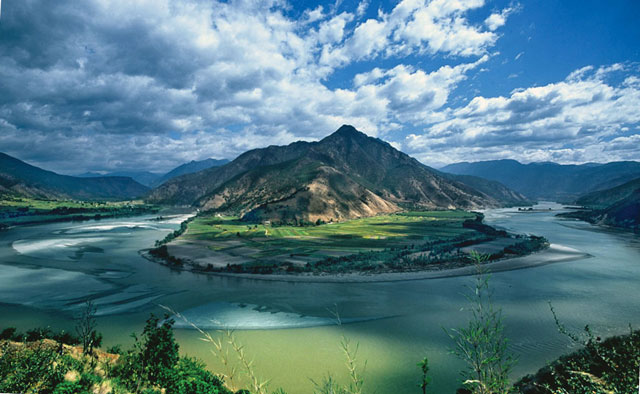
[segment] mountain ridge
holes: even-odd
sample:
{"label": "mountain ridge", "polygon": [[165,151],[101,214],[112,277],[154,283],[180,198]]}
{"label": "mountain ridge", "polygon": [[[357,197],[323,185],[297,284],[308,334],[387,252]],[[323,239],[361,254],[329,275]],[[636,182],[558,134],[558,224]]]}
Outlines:
{"label": "mountain ridge", "polygon": [[233,161],[223,166],[176,178],[153,190],[147,200],[151,202],[194,205],[204,209],[238,213],[248,219],[284,221],[320,221],[340,220],[391,212],[412,206],[422,209],[470,209],[502,205],[497,200],[455,180],[450,179],[377,138],[370,137],[351,126],[343,125],[337,131],[318,141],[312,142],[299,141],[285,146],[270,146],[245,152]]}
{"label": "mountain ridge", "polygon": [[440,171],[461,175],[467,175],[478,176],[499,182],[511,189],[533,199],[549,199],[567,203],[571,203],[584,194],[617,186],[640,176],[640,162],[630,161],[625,161],[605,163],[587,163],[579,165],[565,165],[548,162],[523,164],[515,160],[505,159],[487,161],[454,163],[441,168]]}
{"label": "mountain ridge", "polygon": [[53,199],[81,199],[85,200],[108,199],[130,199],[140,197],[147,193],[149,189],[128,177],[110,177],[84,178],[62,175],[29,164],[6,154],[0,152],[0,193],[11,196]]}
{"label": "mountain ridge", "polygon": [[198,172],[209,168],[216,167],[226,164],[230,161],[226,159],[215,159],[210,158],[197,161],[192,159],[190,162],[184,163],[176,167],[165,174],[161,174],[148,185],[152,187],[156,187],[169,180],[182,175]]}

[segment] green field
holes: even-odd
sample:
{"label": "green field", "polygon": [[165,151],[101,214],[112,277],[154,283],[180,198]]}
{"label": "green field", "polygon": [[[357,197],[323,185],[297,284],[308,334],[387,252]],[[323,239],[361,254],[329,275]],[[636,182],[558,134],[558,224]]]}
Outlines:
{"label": "green field", "polygon": [[293,245],[320,245],[324,247],[355,248],[384,248],[413,240],[428,241],[450,238],[472,231],[462,227],[462,221],[475,218],[474,214],[462,211],[433,211],[431,212],[414,212],[357,219],[343,222],[309,226],[274,226],[267,224],[254,224],[241,221],[236,217],[199,217],[189,223],[188,230],[184,236],[185,239],[209,240],[215,241],[229,239],[241,240],[254,246],[252,241],[257,240],[262,244]]}
{"label": "green field", "polygon": [[384,265],[395,260],[397,266],[406,254],[437,248],[440,258],[449,260],[454,258],[449,253],[454,244],[470,240],[486,240],[486,235],[476,230],[463,227],[463,222],[476,219],[476,214],[462,211],[429,211],[425,212],[410,212],[357,219],[341,222],[307,226],[275,225],[268,223],[251,223],[242,221],[237,217],[214,215],[203,215],[196,217],[186,225],[186,231],[179,236],[179,242],[171,244],[156,253],[158,257],[170,258],[172,262],[189,261],[194,265],[211,269],[222,269],[260,271],[269,270],[275,266],[279,269],[325,271],[343,267],[347,270],[357,270],[364,264]]}
{"label": "green field", "polygon": [[82,220],[128,216],[158,211],[156,207],[146,204],[141,201],[99,202],[95,201],[89,202],[73,200],[47,200],[7,197],[0,197],[0,225],[9,226],[14,225],[73,220]]}

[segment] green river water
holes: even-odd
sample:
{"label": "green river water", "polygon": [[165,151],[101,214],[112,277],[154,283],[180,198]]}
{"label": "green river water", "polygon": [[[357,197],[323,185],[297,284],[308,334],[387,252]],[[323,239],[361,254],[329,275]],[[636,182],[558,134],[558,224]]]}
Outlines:
{"label": "green river water", "polygon": [[[345,358],[339,346],[342,335],[359,344],[358,361],[366,362],[365,391],[379,393],[418,393],[419,369],[415,364],[427,354],[431,363],[432,393],[453,393],[459,385],[462,364],[448,353],[451,343],[443,329],[462,326],[469,317],[463,292],[472,279],[468,277],[373,283],[311,283],[277,282],[202,275],[178,271],[147,261],[138,253],[178,227],[183,216],[159,222],[143,217],[75,223],[57,223],[14,228],[0,234],[0,327],[15,326],[22,330],[45,325],[57,329],[73,329],[73,318],[88,297],[98,306],[98,324],[107,346],[118,343],[128,346],[131,332],[140,332],[150,312],[163,313],[159,305],[167,305],[219,336],[215,328],[230,327],[255,363],[256,374],[271,381],[270,388],[282,387],[289,393],[310,393],[313,387],[310,379],[319,381],[330,372],[340,380],[346,379]],[[601,337],[626,332],[629,324],[640,327],[640,236],[554,217],[560,206],[548,203],[552,210],[525,214],[514,209],[487,210],[487,223],[518,233],[530,233],[547,237],[551,242],[590,254],[590,258],[492,274],[491,283],[496,304],[502,307],[512,350],[520,357],[513,378],[538,370],[547,362],[572,349],[570,342],[557,331],[547,303],[551,301],[563,323],[577,331],[589,323]],[[220,370],[220,363],[194,329],[176,328],[181,352],[204,359],[212,370]],[[332,311],[337,309],[344,323],[341,327],[333,323]]]}

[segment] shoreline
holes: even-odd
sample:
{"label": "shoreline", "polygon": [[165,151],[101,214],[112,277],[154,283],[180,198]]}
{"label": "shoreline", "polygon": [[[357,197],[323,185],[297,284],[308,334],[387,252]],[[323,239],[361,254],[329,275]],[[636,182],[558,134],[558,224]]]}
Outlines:
{"label": "shoreline", "polygon": [[[416,280],[436,279],[475,275],[477,271],[474,265],[445,269],[396,272],[368,273],[316,274],[311,273],[291,274],[261,274],[239,273],[219,272],[202,270],[190,265],[186,266],[177,266],[169,264],[163,259],[154,257],[149,254],[149,249],[139,251],[140,255],[151,262],[158,263],[173,269],[201,274],[246,279],[282,282],[333,283],[356,283],[389,282]],[[531,268],[557,263],[568,262],[593,257],[589,254],[558,244],[551,244],[547,249],[527,255],[503,259],[484,264],[483,266],[488,267],[487,273],[500,272]]]}

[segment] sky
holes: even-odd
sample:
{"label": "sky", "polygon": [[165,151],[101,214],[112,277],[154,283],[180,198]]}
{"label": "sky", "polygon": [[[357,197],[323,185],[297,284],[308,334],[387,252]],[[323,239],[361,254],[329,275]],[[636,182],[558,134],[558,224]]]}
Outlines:
{"label": "sky", "polygon": [[574,163],[640,160],[640,2],[636,0],[462,0],[344,1],[84,0],[3,0],[0,21],[0,151],[45,168],[68,174],[96,171],[129,170],[163,172],[190,160],[233,158],[249,149],[323,138],[345,123],[383,140],[428,165],[438,167],[454,162],[511,158],[522,162],[547,161]]}

